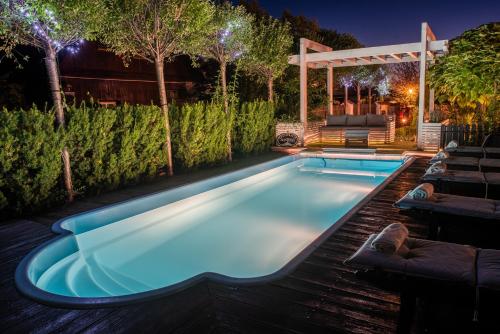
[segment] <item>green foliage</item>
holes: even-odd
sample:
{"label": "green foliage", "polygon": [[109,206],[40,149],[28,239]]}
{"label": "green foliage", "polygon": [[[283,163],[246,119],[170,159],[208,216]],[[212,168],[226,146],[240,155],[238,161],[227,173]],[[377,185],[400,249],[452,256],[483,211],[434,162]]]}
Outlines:
{"label": "green foliage", "polygon": [[36,209],[51,202],[59,200],[62,190],[59,186],[61,171],[61,162],[60,153],[63,135],[54,129],[54,115],[50,112],[41,112],[34,107],[28,110],[16,110],[10,111],[3,109],[0,114],[0,210],[19,212],[26,208]]}
{"label": "green foliage", "polygon": [[176,163],[185,168],[190,168],[202,165],[212,165],[226,160],[227,154],[227,139],[226,134],[232,123],[232,117],[226,117],[222,103],[210,103],[198,102],[193,104],[186,104],[181,107],[175,106],[171,107],[172,135],[172,144],[174,148],[174,159]]}
{"label": "green foliage", "polygon": [[[62,174],[61,148],[66,145],[70,153],[72,173],[75,189],[81,196],[115,188],[156,176],[164,164],[166,153],[164,139],[165,134],[163,115],[159,107],[139,105],[135,106],[125,105],[112,109],[103,108],[92,104],[67,107],[67,128],[55,127],[53,112],[40,111],[34,107],[29,110],[11,110],[3,109],[0,113],[0,212],[25,213],[62,202],[64,194]],[[271,146],[274,132],[274,103],[258,101],[243,104],[239,110],[231,109],[230,116],[226,117],[222,103],[197,103],[172,107],[171,115],[172,131],[172,142],[175,154],[175,163],[185,168],[193,168],[205,165],[213,165],[227,160],[227,130],[234,128],[234,145],[236,153],[245,154],[264,151]]]}
{"label": "green foliage", "polygon": [[103,189],[112,189],[121,185],[135,182],[145,177],[150,177],[156,175],[159,167],[162,166],[165,153],[163,149],[164,139],[164,130],[161,111],[155,106],[135,106],[125,105],[116,109],[109,109],[83,104],[79,107],[68,107],[68,125],[66,131],[66,144],[69,148],[72,164],[73,180],[76,190],[82,193],[99,191]]}
{"label": "green foliage", "polygon": [[269,17],[258,20],[253,27],[252,38],[249,51],[243,56],[243,68],[249,73],[256,76],[258,81],[262,83],[266,83],[281,76],[284,72],[288,65],[288,58],[291,48],[293,42],[289,23],[283,23],[278,20]]}
{"label": "green foliage", "polygon": [[35,108],[26,111],[20,110],[9,111],[4,109],[0,114],[0,210],[17,213],[36,210],[41,207],[60,202],[64,193],[61,177],[61,163],[60,150],[65,144],[70,151],[73,180],[76,190],[82,195],[93,193],[131,183],[156,175],[165,158],[163,117],[158,106],[131,106],[127,105],[114,109],[108,109],[83,104],[79,107],[68,106],[67,128],[55,130],[53,113],[40,111]]}
{"label": "green foliage", "polygon": [[139,57],[152,62],[156,59],[169,60],[181,53],[195,55],[207,42],[206,37],[213,29],[211,23],[215,8],[210,1],[204,0],[148,0],[114,1],[102,0],[102,7],[107,9],[106,24],[101,33],[101,38],[105,44],[109,45],[114,52],[127,60],[131,57]]}
{"label": "green foliage", "polygon": [[229,2],[225,2],[221,5],[219,5],[208,26],[212,28],[206,30],[207,41],[204,47],[200,50],[202,55],[214,59],[220,64],[227,64],[232,62],[239,58],[246,52],[247,52],[252,40],[252,29],[253,17],[247,13],[244,7],[240,6],[234,6]]}
{"label": "green foliage", "polygon": [[236,151],[245,154],[267,151],[272,144],[274,139],[275,121],[274,117],[275,111],[275,107],[273,102],[263,101],[246,102],[242,104],[236,116],[235,123],[234,139],[235,143],[234,147]]}
{"label": "green foliage", "polygon": [[15,57],[14,47],[19,44],[33,46],[40,49],[53,48],[57,52],[69,45],[73,45],[81,39],[93,40],[100,30],[104,15],[104,11],[99,6],[99,0],[88,0],[84,1],[74,0],[0,0],[0,45],[0,51],[5,52],[8,57]]}
{"label": "green foliage", "polygon": [[[453,105],[457,105],[462,108],[478,108],[483,117],[489,117],[492,122],[498,121],[498,112],[496,104],[500,98],[498,91],[500,80],[500,22],[480,26],[474,29],[465,32],[460,36],[450,42],[450,51],[448,55],[438,58],[435,65],[430,68],[429,79],[431,87],[435,89],[436,96],[443,102],[448,102]],[[490,115],[485,114],[489,107]]]}

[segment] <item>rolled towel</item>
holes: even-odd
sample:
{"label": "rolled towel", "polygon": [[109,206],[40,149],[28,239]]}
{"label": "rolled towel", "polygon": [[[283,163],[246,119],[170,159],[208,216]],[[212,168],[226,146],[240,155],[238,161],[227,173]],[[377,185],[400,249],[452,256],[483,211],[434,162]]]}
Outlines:
{"label": "rolled towel", "polygon": [[457,141],[456,140],[452,140],[447,144],[446,148],[457,148],[459,146]]}
{"label": "rolled towel", "polygon": [[440,161],[449,158],[449,153],[442,150],[441,150],[430,160],[434,162],[436,161]]}
{"label": "rolled towel", "polygon": [[377,251],[386,254],[394,254],[405,242],[408,237],[409,232],[407,228],[403,224],[399,223],[393,223],[388,226],[382,230],[372,242],[372,247]]}
{"label": "rolled towel", "polygon": [[441,161],[438,161],[434,163],[427,169],[425,174],[438,174],[443,173],[446,171],[447,167],[445,163]]}
{"label": "rolled towel", "polygon": [[410,192],[409,194],[412,199],[419,200],[426,200],[433,196],[434,189],[433,185],[430,183],[424,183],[422,184],[421,184]]}

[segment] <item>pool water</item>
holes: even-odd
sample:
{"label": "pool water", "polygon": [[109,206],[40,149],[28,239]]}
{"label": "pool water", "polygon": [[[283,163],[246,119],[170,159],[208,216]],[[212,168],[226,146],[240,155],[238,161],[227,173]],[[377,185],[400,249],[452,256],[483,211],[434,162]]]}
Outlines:
{"label": "pool water", "polygon": [[[214,273],[234,278],[254,278],[272,274],[281,269],[401,166],[402,161],[325,159],[315,158],[303,158],[178,200],[151,208],[146,207],[147,198],[138,204],[120,205],[120,215],[107,213],[106,208],[80,215],[76,224],[72,222],[72,234],[61,237],[72,239],[66,246],[57,246],[59,250],[50,249],[50,243],[31,260],[30,279],[36,287],[52,294],[74,297],[104,297],[128,295],[172,286],[204,273]],[[53,255],[43,256],[44,251]]]}

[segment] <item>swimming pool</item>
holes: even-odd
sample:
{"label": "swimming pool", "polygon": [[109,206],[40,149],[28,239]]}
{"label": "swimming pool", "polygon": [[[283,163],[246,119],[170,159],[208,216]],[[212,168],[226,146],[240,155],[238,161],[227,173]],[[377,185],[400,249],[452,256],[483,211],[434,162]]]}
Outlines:
{"label": "swimming pool", "polygon": [[406,164],[400,157],[388,160],[327,158],[302,155],[284,158],[196,183],[66,218],[54,224],[53,230],[62,235],[35,249],[21,262],[16,273],[16,283],[21,292],[40,301],[59,305],[82,306],[125,303],[164,295],[188,286],[206,278],[235,283],[252,283],[275,278],[288,272],[334,231],[350,212]]}

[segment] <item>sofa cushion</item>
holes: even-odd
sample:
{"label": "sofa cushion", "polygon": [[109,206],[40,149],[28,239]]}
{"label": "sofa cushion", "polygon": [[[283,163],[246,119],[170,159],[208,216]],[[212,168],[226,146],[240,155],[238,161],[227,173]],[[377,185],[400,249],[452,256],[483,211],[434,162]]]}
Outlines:
{"label": "sofa cushion", "polygon": [[358,116],[359,115],[353,116],[354,115],[349,115],[347,118],[346,126],[366,126],[366,115]]}
{"label": "sofa cushion", "polygon": [[367,114],[367,126],[386,126],[386,117],[383,115]]}
{"label": "sofa cushion", "polygon": [[330,126],[345,126],[347,117],[346,115],[340,115],[336,116],[330,115],[328,116],[327,117],[327,125]]}

